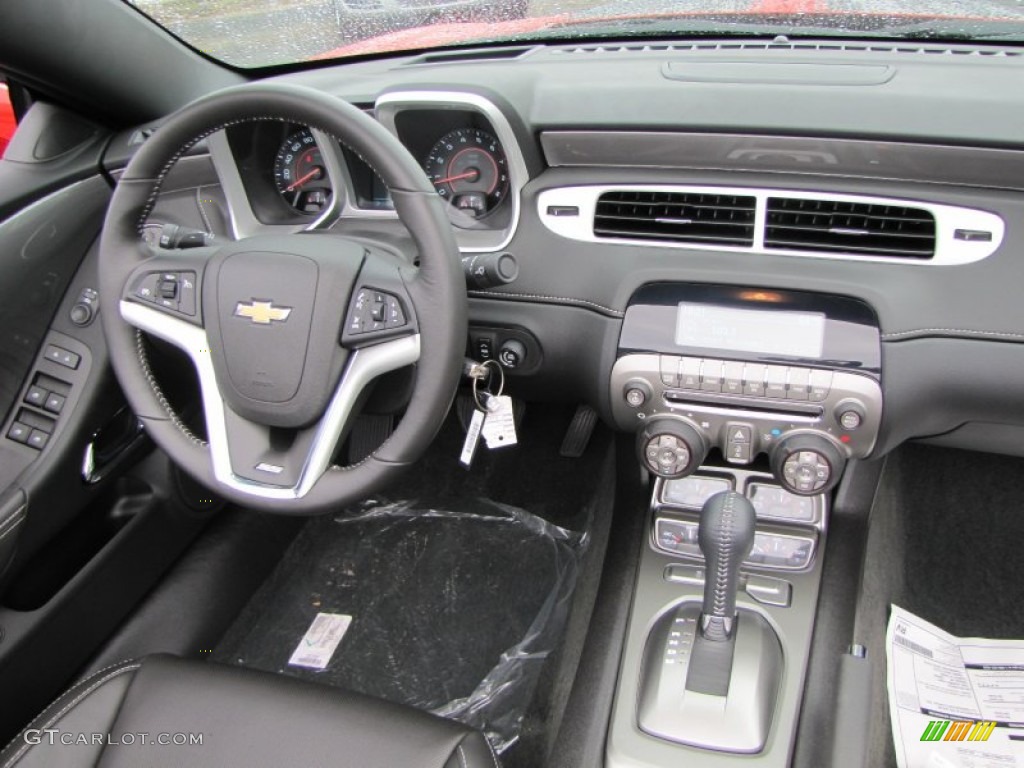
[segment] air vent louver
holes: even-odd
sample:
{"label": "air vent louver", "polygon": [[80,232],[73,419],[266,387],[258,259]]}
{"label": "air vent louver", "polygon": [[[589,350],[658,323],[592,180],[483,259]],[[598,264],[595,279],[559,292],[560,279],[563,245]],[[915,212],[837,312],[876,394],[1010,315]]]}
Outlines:
{"label": "air vent louver", "polygon": [[660,240],[714,245],[749,246],[753,244],[756,201],[754,197],[723,194],[686,193],[623,190],[603,193],[598,199],[594,219],[594,234],[598,237]]}
{"label": "air vent louver", "polygon": [[936,234],[935,218],[931,212],[915,208],[890,205],[840,201],[771,197],[767,201],[767,219],[764,245],[769,249],[827,252],[884,257],[916,259],[929,259],[934,255]]}

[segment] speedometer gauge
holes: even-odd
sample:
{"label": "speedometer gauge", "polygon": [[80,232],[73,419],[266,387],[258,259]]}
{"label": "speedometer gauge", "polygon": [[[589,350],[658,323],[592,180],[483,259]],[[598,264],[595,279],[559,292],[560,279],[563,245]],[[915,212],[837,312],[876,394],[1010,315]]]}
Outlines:
{"label": "speedometer gauge", "polygon": [[445,135],[434,145],[424,162],[424,168],[439,194],[460,210],[474,217],[483,217],[499,206],[507,196],[509,185],[507,161],[503,150],[497,138],[489,132],[478,128],[459,128]]}
{"label": "speedometer gauge", "polygon": [[290,206],[300,212],[312,214],[321,212],[328,204],[333,192],[323,159],[322,153],[309,129],[301,129],[290,134],[282,144],[275,158],[273,173],[277,190]]}

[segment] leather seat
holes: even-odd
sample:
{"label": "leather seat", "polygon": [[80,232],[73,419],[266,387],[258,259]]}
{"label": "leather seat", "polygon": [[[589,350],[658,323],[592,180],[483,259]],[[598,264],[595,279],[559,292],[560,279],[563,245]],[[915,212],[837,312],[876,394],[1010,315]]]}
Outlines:
{"label": "leather seat", "polygon": [[[0,768],[81,768],[85,766],[167,768],[174,766],[236,766],[278,768],[301,766],[312,768],[497,768],[498,763],[482,734],[466,726],[398,705],[284,676],[166,656],[154,656],[105,668],[74,686],[48,707],[0,755]],[[193,735],[201,737],[201,744],[188,742]]]}

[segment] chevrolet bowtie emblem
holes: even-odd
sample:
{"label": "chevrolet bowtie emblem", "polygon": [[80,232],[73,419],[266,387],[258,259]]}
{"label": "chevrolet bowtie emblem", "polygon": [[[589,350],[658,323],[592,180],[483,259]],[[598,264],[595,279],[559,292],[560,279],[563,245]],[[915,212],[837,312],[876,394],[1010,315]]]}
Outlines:
{"label": "chevrolet bowtie emblem", "polygon": [[234,313],[235,316],[245,318],[256,324],[269,324],[274,321],[285,322],[291,313],[292,308],[274,306],[271,301],[258,301],[254,300],[250,303],[242,302],[237,303]]}

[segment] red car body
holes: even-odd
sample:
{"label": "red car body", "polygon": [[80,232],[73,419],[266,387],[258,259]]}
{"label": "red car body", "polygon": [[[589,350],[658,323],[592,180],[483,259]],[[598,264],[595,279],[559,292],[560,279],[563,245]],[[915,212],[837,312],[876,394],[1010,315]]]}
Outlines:
{"label": "red car body", "polygon": [[2,156],[16,127],[16,122],[12,106],[10,102],[8,87],[4,84],[0,84],[0,156]]}

